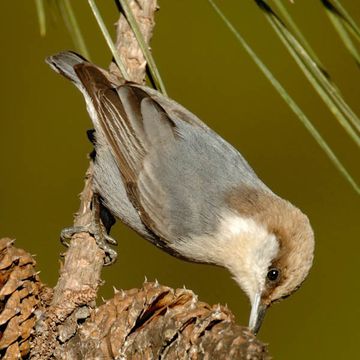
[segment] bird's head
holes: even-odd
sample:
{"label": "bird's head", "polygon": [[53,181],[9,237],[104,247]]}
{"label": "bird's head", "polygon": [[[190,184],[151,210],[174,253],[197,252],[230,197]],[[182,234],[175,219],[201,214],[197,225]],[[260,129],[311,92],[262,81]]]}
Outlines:
{"label": "bird's head", "polygon": [[228,217],[225,226],[231,234],[228,238],[232,243],[231,252],[224,256],[226,266],[232,273],[234,278],[249,297],[252,307],[249,326],[256,334],[259,330],[267,308],[273,303],[287,297],[298,289],[307,276],[313,262],[314,242],[314,235],[308,219],[300,210],[288,202],[267,191],[262,192],[249,190],[245,192],[242,190],[241,194],[234,192],[229,199],[230,207],[234,212],[234,217]]}

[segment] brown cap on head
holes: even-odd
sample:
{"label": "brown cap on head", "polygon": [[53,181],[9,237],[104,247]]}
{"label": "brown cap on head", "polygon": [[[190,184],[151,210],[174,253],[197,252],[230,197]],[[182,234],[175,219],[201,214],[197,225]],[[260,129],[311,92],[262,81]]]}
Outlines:
{"label": "brown cap on head", "polygon": [[269,217],[267,223],[268,229],[277,236],[280,246],[280,250],[277,257],[273,262],[271,266],[280,270],[280,276],[275,284],[269,284],[267,290],[263,295],[263,300],[269,304],[274,301],[279,300],[290,295],[297,290],[305,279],[312,265],[314,249],[314,234],[307,216],[303,214],[300,210],[283,200],[281,200],[283,204],[278,208],[279,214],[274,209],[274,215]]}

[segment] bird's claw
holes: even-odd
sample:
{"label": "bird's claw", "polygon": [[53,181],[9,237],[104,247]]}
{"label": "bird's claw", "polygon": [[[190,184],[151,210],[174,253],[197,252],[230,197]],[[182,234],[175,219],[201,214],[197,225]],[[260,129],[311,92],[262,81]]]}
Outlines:
{"label": "bird's claw", "polygon": [[104,267],[112,264],[116,261],[117,257],[117,252],[108,245],[117,245],[117,241],[109,235],[98,229],[98,226],[93,226],[89,225],[87,226],[77,226],[65,228],[61,231],[60,238],[61,243],[65,246],[69,248],[69,244],[66,240],[70,239],[74,236],[72,235],[83,232],[87,232],[94,237],[98,246],[104,251],[105,255],[104,262]]}

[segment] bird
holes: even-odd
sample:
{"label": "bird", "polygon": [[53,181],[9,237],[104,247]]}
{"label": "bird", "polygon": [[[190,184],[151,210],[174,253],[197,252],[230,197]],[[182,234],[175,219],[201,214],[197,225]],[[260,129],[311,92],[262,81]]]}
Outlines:
{"label": "bird", "polygon": [[51,56],[46,59],[51,68],[68,79],[82,92],[94,129],[95,156],[94,160],[94,191],[100,196],[102,203],[115,218],[119,219],[144,238],[171,255],[191,262],[211,264],[227,268],[236,282],[248,297],[251,305],[249,327],[256,335],[259,331],[267,309],[274,303],[286,298],[298,289],[309,273],[314,257],[314,234],[308,217],[288,201],[275,194],[262,182],[242,155],[237,150],[186,108],[154,89],[137,83],[110,80],[105,71],[74,52],[67,51]]}

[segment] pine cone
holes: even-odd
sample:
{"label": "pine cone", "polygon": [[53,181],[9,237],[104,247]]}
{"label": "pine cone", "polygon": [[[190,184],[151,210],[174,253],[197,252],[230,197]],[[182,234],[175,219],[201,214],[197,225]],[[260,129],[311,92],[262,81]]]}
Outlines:
{"label": "pine cone", "polygon": [[21,249],[18,249],[13,246],[14,240],[7,238],[2,238],[0,241],[0,358],[7,359],[21,359],[28,355],[30,350],[30,339],[36,320],[34,312],[39,306],[41,302],[40,297],[40,293],[45,289],[41,283],[35,269],[36,262],[30,254]]}
{"label": "pine cone", "polygon": [[198,300],[196,295],[192,291],[184,289],[175,290],[157,283],[144,282],[143,288],[124,291],[115,291],[114,297],[93,311],[89,318],[67,344],[63,351],[67,358],[76,359],[105,358],[134,359],[167,359],[171,360],[180,359],[233,359],[270,360],[266,346],[259,341],[247,328],[235,324],[233,315],[227,308],[219,305],[210,306]]}

